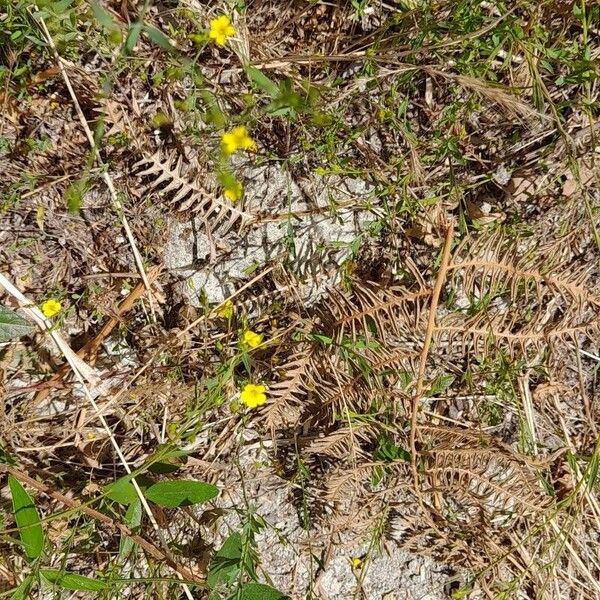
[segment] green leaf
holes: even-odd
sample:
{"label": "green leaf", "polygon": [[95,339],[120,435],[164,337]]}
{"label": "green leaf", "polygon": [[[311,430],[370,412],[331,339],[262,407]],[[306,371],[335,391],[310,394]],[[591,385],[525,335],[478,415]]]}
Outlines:
{"label": "green leaf", "polygon": [[295,116],[296,112],[301,112],[304,107],[304,100],[293,88],[291,80],[287,79],[280,83],[278,90],[271,103],[265,108],[266,112],[275,116],[286,116],[284,115]]}
{"label": "green leaf", "polygon": [[205,118],[206,122],[214,125],[216,129],[223,129],[227,124],[227,119],[221,110],[217,98],[212,93],[207,90],[200,90],[200,96],[206,108],[206,113]]}
{"label": "green leaf", "polygon": [[451,385],[455,379],[455,377],[451,375],[441,375],[432,382],[431,387],[429,393],[430,396],[435,396],[441,393],[447,389]]}
{"label": "green leaf", "polygon": [[279,86],[269,78],[261,71],[257,68],[252,66],[246,66],[246,72],[251,81],[260,89],[275,99],[279,92]]}
{"label": "green leaf", "polygon": [[143,30],[148,36],[154,44],[167,51],[172,51],[176,49],[172,44],[168,37],[164,34],[158,29],[154,27],[148,25],[144,25]]}
{"label": "green leaf", "polygon": [[44,544],[44,536],[39,516],[34,504],[33,500],[18,480],[9,474],[8,481],[12,499],[13,509],[21,540],[27,556],[30,560],[36,559],[41,555]]}
{"label": "green leaf", "polygon": [[235,581],[239,573],[240,565],[242,554],[242,541],[240,533],[237,532],[230,535],[219,550],[214,556],[210,564],[207,579],[207,584],[210,589],[214,589],[218,586],[227,584]]}
{"label": "green leaf", "polygon": [[67,187],[64,192],[64,198],[68,211],[73,214],[79,213],[82,203],[83,198],[89,189],[89,185],[87,179],[84,178],[76,181]]}
{"label": "green leaf", "polygon": [[173,508],[180,506],[187,506],[208,501],[218,495],[218,489],[215,485],[195,481],[188,480],[184,481],[165,481],[157,483],[152,486],[145,491],[145,495],[147,499],[162,507]]}
{"label": "green leaf", "polygon": [[399,460],[410,461],[411,457],[410,452],[395,444],[394,442],[387,434],[383,434],[378,441],[378,446],[374,454],[374,459],[380,461],[395,461]]}
{"label": "green leaf", "polygon": [[[132,482],[133,476],[131,475],[127,475],[104,487],[104,494],[110,499],[124,505],[129,505],[136,502],[139,498]],[[142,490],[152,485],[153,481],[143,475],[139,475],[135,478],[138,485]]]}
{"label": "green leaf", "polygon": [[20,585],[16,588],[11,596],[11,600],[25,600],[29,597],[29,593],[34,579],[33,575],[29,575],[22,581]]}
{"label": "green leaf", "polygon": [[181,464],[170,463],[166,462],[156,462],[148,467],[148,471],[157,474],[169,474],[177,471],[181,468]]}
{"label": "green leaf", "polygon": [[[138,532],[140,528],[143,513],[141,501],[138,497],[136,501],[129,504],[125,516],[125,522],[129,527],[130,530],[134,532]],[[119,555],[122,558],[127,558],[134,548],[135,542],[129,537],[123,535],[120,540]]]}
{"label": "green leaf", "polygon": [[316,340],[324,345],[328,346],[333,344],[333,339],[330,337],[325,335],[319,334],[312,334],[312,337]]}
{"label": "green leaf", "polygon": [[51,5],[51,9],[56,15],[60,15],[65,12],[70,8],[73,3],[73,0],[60,0],[52,3]]}
{"label": "green leaf", "polygon": [[42,569],[40,572],[49,582],[64,589],[76,591],[85,591],[98,592],[107,589],[107,583],[101,580],[90,578],[73,573],[57,570],[50,570]]}
{"label": "green leaf", "polygon": [[114,501],[124,505],[128,505],[134,503],[138,498],[137,493],[129,477],[124,477],[111,484],[107,485],[104,489],[106,497]]}
{"label": "green leaf", "polygon": [[0,444],[0,464],[5,464],[13,466],[17,465],[16,464],[16,462],[14,458],[8,453],[4,447]]}
{"label": "green leaf", "polygon": [[3,343],[26,334],[32,330],[32,326],[24,319],[13,311],[5,307],[0,305],[0,343]]}
{"label": "green leaf", "polygon": [[240,600],[285,600],[290,597],[267,585],[255,583],[248,583],[241,587],[239,595],[236,592],[229,600],[236,598]]}
{"label": "green leaf", "polygon": [[115,20],[109,12],[105,10],[98,0],[91,0],[90,4],[93,14],[95,18],[100,24],[103,28],[109,31],[114,30],[119,28]]}
{"label": "green leaf", "polygon": [[124,48],[124,52],[127,56],[132,52],[138,41],[142,28],[142,23],[138,21],[132,25],[130,27],[126,40]]}

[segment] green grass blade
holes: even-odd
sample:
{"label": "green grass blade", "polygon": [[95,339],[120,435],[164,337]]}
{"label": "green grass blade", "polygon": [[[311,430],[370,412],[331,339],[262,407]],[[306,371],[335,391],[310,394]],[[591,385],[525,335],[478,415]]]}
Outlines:
{"label": "green grass blade", "polygon": [[287,600],[289,597],[275,589],[267,585],[256,583],[250,583],[242,586],[239,595],[235,595],[230,598],[230,600],[234,598],[239,598],[239,600]]}
{"label": "green grass blade", "polygon": [[90,578],[73,573],[57,570],[50,570],[42,569],[40,572],[44,578],[51,583],[64,589],[76,591],[83,591],[98,592],[107,589],[107,583],[101,580]]}
{"label": "green grass blade", "polygon": [[34,580],[33,575],[28,575],[14,591],[11,596],[10,595],[11,600],[26,600],[29,596],[30,591]]}

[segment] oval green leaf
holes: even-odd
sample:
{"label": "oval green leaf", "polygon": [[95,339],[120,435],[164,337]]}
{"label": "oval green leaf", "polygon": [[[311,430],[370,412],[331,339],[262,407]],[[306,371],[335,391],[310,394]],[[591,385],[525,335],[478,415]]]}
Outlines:
{"label": "oval green leaf", "polygon": [[[133,476],[131,475],[127,475],[104,487],[104,492],[107,498],[124,505],[129,505],[136,502],[139,499],[135,488],[132,482]],[[142,490],[154,483],[151,479],[143,475],[138,475],[135,479],[139,486]]]}
{"label": "oval green leaf", "polygon": [[274,98],[279,93],[279,88],[277,84],[265,75],[262,71],[255,67],[249,65],[245,68],[248,77],[257,87],[269,95]]}
{"label": "oval green leaf", "polygon": [[17,479],[9,474],[8,481],[12,499],[13,509],[20,537],[27,557],[31,560],[38,558],[42,552],[44,544],[44,537],[40,519],[36,508],[32,498]]}
{"label": "oval green leaf", "polygon": [[143,28],[144,32],[146,33],[153,43],[164,50],[171,51],[175,50],[175,48],[172,44],[168,37],[161,31],[154,27],[148,25],[144,25]]}
{"label": "oval green leaf", "polygon": [[107,589],[107,583],[101,580],[90,578],[73,573],[57,570],[50,570],[42,569],[40,572],[46,580],[53,584],[58,586],[64,589],[76,591],[85,591],[98,592]]}
{"label": "oval green leaf", "polygon": [[187,506],[204,502],[210,500],[218,495],[218,488],[211,484],[188,480],[183,481],[165,481],[154,484],[144,492],[147,499],[162,507],[169,508],[173,508],[181,506]]}
{"label": "oval green leaf", "polygon": [[31,324],[12,310],[0,305],[0,343],[8,342],[12,339],[17,338],[28,333],[32,330]]}
{"label": "oval green leaf", "polygon": [[241,587],[239,595],[234,595],[229,599],[237,598],[240,600],[286,600],[290,597],[267,585],[256,583],[248,583]]}

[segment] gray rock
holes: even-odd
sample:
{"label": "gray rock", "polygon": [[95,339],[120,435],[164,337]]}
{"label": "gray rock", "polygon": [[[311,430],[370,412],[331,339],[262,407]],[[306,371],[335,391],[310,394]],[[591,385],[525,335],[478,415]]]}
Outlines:
{"label": "gray rock", "polygon": [[199,297],[204,295],[210,304],[221,302],[243,284],[251,272],[271,261],[289,260],[296,275],[306,282],[305,300],[314,299],[323,287],[323,282],[332,283],[337,275],[337,269],[332,268],[345,260],[351,253],[350,245],[357,237],[365,232],[368,221],[373,218],[363,206],[373,188],[364,181],[331,176],[315,178],[302,188],[279,166],[270,165],[259,167],[248,166],[240,169],[245,181],[245,210],[257,216],[256,221],[240,232],[231,231],[221,238],[217,232],[208,231],[203,217],[193,216],[186,222],[171,220],[169,224],[169,234],[163,257],[165,267],[178,274],[185,282],[180,290],[192,305],[200,306]]}

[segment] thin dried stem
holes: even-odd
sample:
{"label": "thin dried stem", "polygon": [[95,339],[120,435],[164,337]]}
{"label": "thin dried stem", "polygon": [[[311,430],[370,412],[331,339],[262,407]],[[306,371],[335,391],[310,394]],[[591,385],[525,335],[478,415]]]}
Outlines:
{"label": "thin dried stem", "polygon": [[451,222],[446,229],[440,267],[437,276],[431,300],[426,333],[424,342],[420,357],[418,374],[416,382],[415,393],[412,400],[411,427],[410,436],[411,466],[416,490],[418,485],[418,478],[416,448],[417,421],[419,404],[424,394],[424,381],[426,366],[435,326],[437,309],[442,287],[445,281],[449,263],[451,247],[453,238],[453,225]]}

